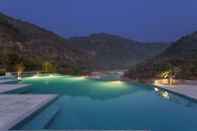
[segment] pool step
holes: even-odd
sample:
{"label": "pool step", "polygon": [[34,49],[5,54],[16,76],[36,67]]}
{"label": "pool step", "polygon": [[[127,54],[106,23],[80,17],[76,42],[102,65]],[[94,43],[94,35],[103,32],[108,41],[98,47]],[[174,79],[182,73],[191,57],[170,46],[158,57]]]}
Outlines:
{"label": "pool step", "polygon": [[32,130],[37,129],[44,129],[53,119],[56,115],[60,109],[59,106],[52,105],[52,106],[47,107],[45,110],[40,113],[34,118],[27,123],[21,128],[23,129],[27,129],[25,130],[30,129]]}

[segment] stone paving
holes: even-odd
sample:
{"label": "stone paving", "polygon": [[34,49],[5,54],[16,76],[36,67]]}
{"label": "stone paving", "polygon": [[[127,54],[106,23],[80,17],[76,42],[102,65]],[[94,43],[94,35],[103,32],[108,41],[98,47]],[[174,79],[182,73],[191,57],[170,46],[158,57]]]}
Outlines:
{"label": "stone paving", "polygon": [[15,125],[42,107],[57,97],[56,95],[0,95],[0,131],[5,131],[9,129],[13,126]]}
{"label": "stone paving", "polygon": [[17,89],[26,87],[30,86],[27,84],[0,84],[0,93],[4,93]]}
{"label": "stone paving", "polygon": [[169,85],[157,84],[153,84],[156,86],[160,88],[162,88],[176,93],[184,96],[187,97],[197,100],[197,85],[185,85],[187,84],[183,85],[185,84],[177,85],[171,85],[173,86]]}
{"label": "stone paving", "polygon": [[16,82],[18,80],[8,79],[2,79],[4,80],[0,80],[0,84],[11,82]]}
{"label": "stone paving", "polygon": [[[19,131],[152,131],[150,130],[87,130],[83,129],[85,130],[16,130]],[[17,131],[15,130],[10,130],[13,131]]]}

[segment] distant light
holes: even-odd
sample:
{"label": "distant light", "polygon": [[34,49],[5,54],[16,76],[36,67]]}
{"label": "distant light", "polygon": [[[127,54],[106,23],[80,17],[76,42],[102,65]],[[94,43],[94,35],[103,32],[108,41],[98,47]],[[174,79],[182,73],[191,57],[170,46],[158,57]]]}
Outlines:
{"label": "distant light", "polygon": [[52,74],[44,76],[39,76],[41,75],[37,74],[31,77],[32,79],[45,78],[53,78],[55,76]]}
{"label": "distant light", "polygon": [[35,75],[31,78],[36,79],[40,77],[37,75]]}
{"label": "distant light", "polygon": [[116,80],[114,81],[102,81],[102,84],[101,85],[105,86],[107,88],[113,88],[122,89],[126,89],[128,87],[126,83],[124,81]]}
{"label": "distant light", "polygon": [[158,80],[154,80],[154,85],[158,85],[159,84]]}
{"label": "distant light", "polygon": [[85,80],[87,78],[83,76],[80,77],[73,77],[74,80]]}
{"label": "distant light", "polygon": [[112,81],[109,83],[114,84],[123,84],[123,82],[121,81]]}
{"label": "distant light", "polygon": [[49,77],[54,77],[54,75],[50,74]]}

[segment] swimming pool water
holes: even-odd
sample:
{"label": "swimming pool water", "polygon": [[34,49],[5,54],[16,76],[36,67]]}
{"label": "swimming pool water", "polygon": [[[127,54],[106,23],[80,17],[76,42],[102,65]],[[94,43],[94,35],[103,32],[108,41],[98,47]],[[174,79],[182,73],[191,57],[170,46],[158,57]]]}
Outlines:
{"label": "swimming pool water", "polygon": [[[13,129],[113,129],[117,130],[126,129],[161,131],[197,131],[197,102],[180,96],[162,91],[155,91],[153,87],[140,84],[129,84],[124,82],[116,81],[106,82],[90,80],[83,77],[59,76],[47,76],[45,77],[29,77],[22,80],[22,83],[32,84],[31,87],[18,90],[9,93],[30,94],[59,94],[58,99],[27,120],[18,125]],[[36,119],[44,119],[40,121]],[[45,120],[49,118],[49,122]],[[41,123],[45,121],[45,124]],[[50,117],[51,113],[53,116]]]}

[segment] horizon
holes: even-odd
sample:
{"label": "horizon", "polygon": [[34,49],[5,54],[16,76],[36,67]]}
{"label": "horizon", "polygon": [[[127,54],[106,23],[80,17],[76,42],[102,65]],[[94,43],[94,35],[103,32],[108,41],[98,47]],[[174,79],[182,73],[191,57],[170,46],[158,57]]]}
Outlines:
{"label": "horizon", "polygon": [[107,1],[102,0],[93,2],[89,0],[79,1],[68,0],[50,1],[45,0],[39,1],[40,2],[31,0],[27,1],[25,0],[17,1],[6,0],[8,1],[1,1],[0,7],[0,11],[5,14],[9,16],[29,22],[39,26],[56,33],[65,38],[83,36],[88,36],[91,34],[100,33],[104,32],[104,33],[117,35],[134,40],[142,42],[173,42],[184,35],[189,34],[196,31],[197,27],[197,13],[196,15],[197,8],[195,8],[197,1],[191,0],[184,0],[180,2],[179,0],[174,0],[173,2],[169,0],[165,1],[158,1],[152,0],[148,1],[142,0],[141,1],[137,0],[129,1],[131,0],[124,0],[124,2],[119,0],[115,2],[111,0]]}

